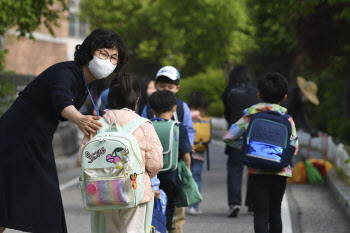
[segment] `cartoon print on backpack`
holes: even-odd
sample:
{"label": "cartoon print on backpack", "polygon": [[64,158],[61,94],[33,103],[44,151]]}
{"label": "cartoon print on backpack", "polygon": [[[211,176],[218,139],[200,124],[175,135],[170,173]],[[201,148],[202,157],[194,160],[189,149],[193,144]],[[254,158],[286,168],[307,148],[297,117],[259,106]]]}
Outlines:
{"label": "cartoon print on backpack", "polygon": [[137,174],[135,173],[133,174],[132,175],[131,173],[130,178],[132,182],[132,186],[134,190],[135,189],[137,188],[137,181],[136,183]]}
{"label": "cartoon print on backpack", "polygon": [[111,163],[116,163],[120,161],[120,157],[118,156],[117,152],[120,152],[124,149],[120,147],[118,147],[114,149],[112,153],[113,154],[109,154],[106,156],[106,160]]}
{"label": "cartoon print on backpack", "polygon": [[[130,158],[126,156],[128,153],[129,152],[125,149],[120,147],[116,147],[112,153],[113,154],[108,154],[106,157],[107,162],[111,163],[115,163],[117,169],[122,169],[124,166],[122,162],[126,163],[129,162]],[[122,152],[122,155],[118,155],[118,152]]]}

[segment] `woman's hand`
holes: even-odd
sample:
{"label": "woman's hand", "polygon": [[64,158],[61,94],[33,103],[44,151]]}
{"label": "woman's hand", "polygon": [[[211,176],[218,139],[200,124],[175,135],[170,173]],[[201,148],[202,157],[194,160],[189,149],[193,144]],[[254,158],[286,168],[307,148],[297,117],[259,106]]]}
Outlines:
{"label": "woman's hand", "polygon": [[83,115],[72,105],[70,105],[63,109],[63,110],[60,115],[67,119],[76,124],[82,132],[88,136],[92,133],[96,133],[96,130],[100,129],[101,126],[102,128],[102,124],[96,121],[101,118],[98,116]]}
{"label": "woman's hand", "polygon": [[89,133],[96,133],[96,130],[99,130],[102,126],[103,125],[99,122],[97,120],[101,118],[100,116],[82,115],[81,115],[76,123],[82,132],[88,136],[91,134]]}

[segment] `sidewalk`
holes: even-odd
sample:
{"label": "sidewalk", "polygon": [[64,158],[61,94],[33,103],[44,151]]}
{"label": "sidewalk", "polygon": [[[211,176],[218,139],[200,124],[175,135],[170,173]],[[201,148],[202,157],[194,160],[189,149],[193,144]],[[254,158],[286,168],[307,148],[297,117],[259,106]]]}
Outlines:
{"label": "sidewalk", "polygon": [[[336,201],[339,207],[342,208],[347,215],[350,220],[350,186],[340,179],[334,169],[329,172],[328,177],[327,184],[332,192],[334,197],[334,201]],[[56,166],[58,172],[63,172],[68,169],[77,166],[76,154],[69,156],[63,156],[56,159]],[[226,131],[224,130],[227,128],[226,123],[222,118],[216,118],[213,122],[212,138],[221,141],[223,136]],[[226,210],[224,207],[222,211],[223,214]],[[221,191],[226,192],[226,189]],[[214,157],[214,154],[210,155]],[[222,159],[227,159],[223,157]]]}

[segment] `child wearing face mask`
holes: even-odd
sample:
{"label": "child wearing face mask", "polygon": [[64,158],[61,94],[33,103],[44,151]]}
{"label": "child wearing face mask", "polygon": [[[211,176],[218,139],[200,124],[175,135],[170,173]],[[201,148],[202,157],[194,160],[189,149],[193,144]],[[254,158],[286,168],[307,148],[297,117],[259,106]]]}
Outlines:
{"label": "child wearing face mask", "polygon": [[[163,151],[161,143],[153,126],[150,122],[145,122],[134,131],[133,134],[139,145],[141,153],[145,191],[142,202],[135,208],[119,210],[97,211],[91,212],[91,227],[92,233],[113,233],[120,233],[149,232],[149,229],[144,229],[146,214],[146,204],[152,200],[153,196],[151,186],[150,178],[156,175],[163,165]],[[115,123],[122,127],[127,124],[131,120],[140,116],[135,113],[135,109],[140,95],[140,90],[139,83],[136,77],[128,73],[120,73],[112,80],[107,97],[107,102],[104,117],[109,124]],[[96,134],[92,134],[89,136],[85,136],[78,154],[78,161],[80,165],[83,148]]]}
{"label": "child wearing face mask", "polygon": [[[173,92],[175,95],[180,89],[180,74],[177,69],[171,66],[165,66],[159,70],[155,77],[157,90],[167,90]],[[193,149],[195,135],[195,131],[193,125],[191,113],[190,109],[186,103],[176,98],[176,102],[177,108],[173,115],[172,120],[178,121],[186,128],[188,135],[189,140]],[[184,207],[180,208],[175,208],[175,216],[173,225],[171,233],[182,232],[182,228],[185,221],[185,208]],[[141,116],[149,119],[154,118],[154,114],[152,112],[149,103],[144,108]],[[155,178],[151,180],[156,180]]]}
{"label": "child wearing face mask", "polygon": [[[155,84],[156,90],[167,90],[173,92],[175,95],[180,89],[180,74],[177,69],[171,66],[165,66],[159,70],[156,76],[155,80]],[[172,119],[178,121],[185,126],[188,133],[189,139],[192,146],[194,143],[194,139],[195,131],[193,127],[191,112],[187,104],[179,99],[176,99],[176,105],[178,106],[176,110],[173,115]],[[154,115],[151,111],[149,104],[147,104],[144,108],[141,115],[143,117],[150,119],[154,117]]]}
{"label": "child wearing face mask", "polygon": [[144,108],[148,102],[148,97],[153,93],[156,91],[155,84],[155,80],[148,78],[143,78],[140,80],[141,96],[137,106],[136,111],[139,115],[141,115]]}

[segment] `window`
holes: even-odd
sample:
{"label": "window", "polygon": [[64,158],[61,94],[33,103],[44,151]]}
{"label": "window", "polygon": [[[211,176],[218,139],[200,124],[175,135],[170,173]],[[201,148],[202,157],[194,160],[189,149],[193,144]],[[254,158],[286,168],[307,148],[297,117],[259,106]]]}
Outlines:
{"label": "window", "polygon": [[88,32],[88,25],[84,22],[80,21],[79,16],[78,18],[77,13],[79,10],[79,4],[80,0],[70,0],[69,9],[69,36],[72,37],[80,38],[84,38],[87,36]]}

